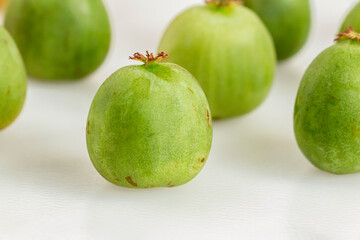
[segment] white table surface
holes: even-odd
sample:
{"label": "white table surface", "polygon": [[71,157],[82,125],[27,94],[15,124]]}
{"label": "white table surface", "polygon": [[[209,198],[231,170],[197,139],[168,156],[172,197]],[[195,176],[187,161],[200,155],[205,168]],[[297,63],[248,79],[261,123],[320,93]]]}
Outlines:
{"label": "white table surface", "polygon": [[296,144],[292,128],[292,118],[295,95],[303,73],[314,57],[331,44],[345,14],[356,1],[350,0],[313,0],[314,19],[311,36],[306,46],[300,54],[279,66],[274,86],[266,102],[254,112],[244,117],[214,123],[214,140],[210,158],[202,172],[195,180],[181,187],[140,190],[135,190],[118,187],[107,182],[96,172],[87,154],[85,139],[85,128],[88,109],[97,90],[106,77],[119,68],[132,63],[127,57],[136,51],[155,50],[162,33],[169,21],[183,9],[194,4],[200,4],[202,0],[106,0],[112,19],[114,38],[111,53],[102,67],[93,75],[82,81],[71,83],[46,83],[30,80],[26,105],[21,115],[13,125],[0,133],[0,239],[8,240],[17,239],[62,240],[71,239],[82,240],[109,239],[144,240],[155,239],[159,240],[226,239],[264,240],[360,240],[360,174],[337,176],[325,173],[313,167],[302,155]]}

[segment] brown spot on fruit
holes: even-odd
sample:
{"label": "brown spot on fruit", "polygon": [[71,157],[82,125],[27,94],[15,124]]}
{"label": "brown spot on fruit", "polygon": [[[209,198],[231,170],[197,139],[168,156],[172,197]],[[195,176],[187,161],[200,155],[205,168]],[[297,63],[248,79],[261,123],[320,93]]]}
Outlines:
{"label": "brown spot on fruit", "polygon": [[4,40],[4,44],[7,45],[8,45],[8,42],[5,38]]}
{"label": "brown spot on fruit", "polygon": [[210,125],[210,114],[208,110],[207,111],[207,119],[208,127],[212,127]]}
{"label": "brown spot on fruit", "polygon": [[357,125],[354,121],[353,126],[353,131],[354,135],[358,138],[360,138],[360,133]]}
{"label": "brown spot on fruit", "polygon": [[168,187],[175,187],[175,185],[173,185],[170,181],[168,184]]}
{"label": "brown spot on fruit", "polygon": [[120,90],[118,90],[114,92],[113,95],[118,95],[120,92]]}
{"label": "brown spot on fruit", "polygon": [[155,133],[151,133],[146,137],[151,137],[155,135]]}
{"label": "brown spot on fruit", "polygon": [[193,90],[192,89],[188,87],[187,89],[193,94],[194,94]]}
{"label": "brown spot on fruit", "polygon": [[303,98],[302,95],[299,95],[298,98],[299,102],[302,102]]}
{"label": "brown spot on fruit", "polygon": [[138,185],[132,180],[131,176],[129,176],[125,178],[128,183],[133,186],[137,187]]}
{"label": "brown spot on fruit", "polygon": [[87,129],[86,127],[87,131],[87,134],[90,134],[90,128],[89,130],[90,126],[90,121],[88,121],[87,124]]}
{"label": "brown spot on fruit", "polygon": [[205,163],[205,158],[201,159],[202,164],[204,161]]}
{"label": "brown spot on fruit", "polygon": [[328,102],[332,104],[336,104],[340,101],[338,97],[337,99],[337,97],[330,94],[328,94]]}

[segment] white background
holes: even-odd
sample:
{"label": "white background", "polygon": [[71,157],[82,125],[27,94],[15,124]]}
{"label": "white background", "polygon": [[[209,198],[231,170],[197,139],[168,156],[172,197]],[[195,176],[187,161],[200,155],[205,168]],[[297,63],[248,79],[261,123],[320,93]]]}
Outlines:
{"label": "white background", "polygon": [[156,50],[161,35],[169,21],[179,12],[193,4],[201,4],[203,0],[106,0],[111,17],[114,35],[111,52],[106,62],[96,73],[84,80],[73,83],[45,83],[30,79],[26,104],[22,114],[12,126],[0,133],[0,239],[83,240],[104,239],[149,240],[195,239],[296,240],[360,240],[360,174],[341,176],[332,175],[316,169],[303,157],[296,144],[292,128],[293,107],[298,85],[305,70],[315,56],[333,43],[334,35],[338,30],[344,16],[356,1],[350,0],[312,0],[314,18],[311,36],[306,46],[300,54],[279,66],[274,86],[266,102],[254,112],[244,117],[214,123],[214,139],[211,155],[204,169],[196,179],[184,186],[168,189],[133,190],[115,186],[107,182],[96,172],[87,154],[85,139],[86,118],[92,99],[102,82],[115,70],[131,63],[127,57],[136,51]]}

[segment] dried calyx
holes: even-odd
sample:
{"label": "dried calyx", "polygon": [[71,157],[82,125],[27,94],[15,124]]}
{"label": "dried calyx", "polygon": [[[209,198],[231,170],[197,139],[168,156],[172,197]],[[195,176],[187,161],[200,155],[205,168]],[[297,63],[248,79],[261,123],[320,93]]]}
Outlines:
{"label": "dried calyx", "polygon": [[360,34],[354,30],[350,27],[347,27],[347,30],[343,33],[341,33],[337,35],[339,37],[334,41],[348,40],[348,39],[355,40],[358,42],[360,42]]}
{"label": "dried calyx", "polygon": [[238,5],[242,5],[243,1],[241,0],[205,0],[206,5],[207,4],[211,4],[221,6]]}
{"label": "dried calyx", "polygon": [[150,61],[151,62],[159,62],[168,57],[168,54],[167,54],[163,52],[159,53],[155,58],[155,55],[152,53],[148,53],[150,52],[146,51],[146,56],[143,55],[139,53],[140,52],[135,53],[133,57],[130,56],[129,58],[132,60],[136,60],[145,63],[145,67],[147,67]]}

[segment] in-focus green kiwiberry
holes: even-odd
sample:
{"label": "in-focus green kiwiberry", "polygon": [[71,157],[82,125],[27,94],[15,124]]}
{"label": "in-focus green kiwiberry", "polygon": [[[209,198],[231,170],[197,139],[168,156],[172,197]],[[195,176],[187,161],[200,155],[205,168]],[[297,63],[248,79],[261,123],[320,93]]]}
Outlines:
{"label": "in-focus green kiwiberry", "polygon": [[340,34],[339,43],[327,49],[323,52],[315,59],[307,70],[302,80],[298,93],[296,101],[294,119],[294,125],[296,137],[298,144],[305,156],[316,166],[325,171],[337,174],[344,174],[360,172],[360,56],[360,34],[359,34],[350,29],[346,33]]}
{"label": "in-focus green kiwiberry", "polygon": [[136,53],[133,58],[147,63],[140,66],[129,66],[119,69],[106,80],[97,93],[92,103],[87,122],[87,144],[90,157],[97,171],[110,182],[120,186],[135,188],[168,187],[178,186],[187,183],[200,173],[208,157],[212,140],[212,123],[210,109],[204,93],[195,78],[185,69],[172,63],[157,63],[160,59],[167,56],[163,53],[156,57],[152,55],[144,56]]}

